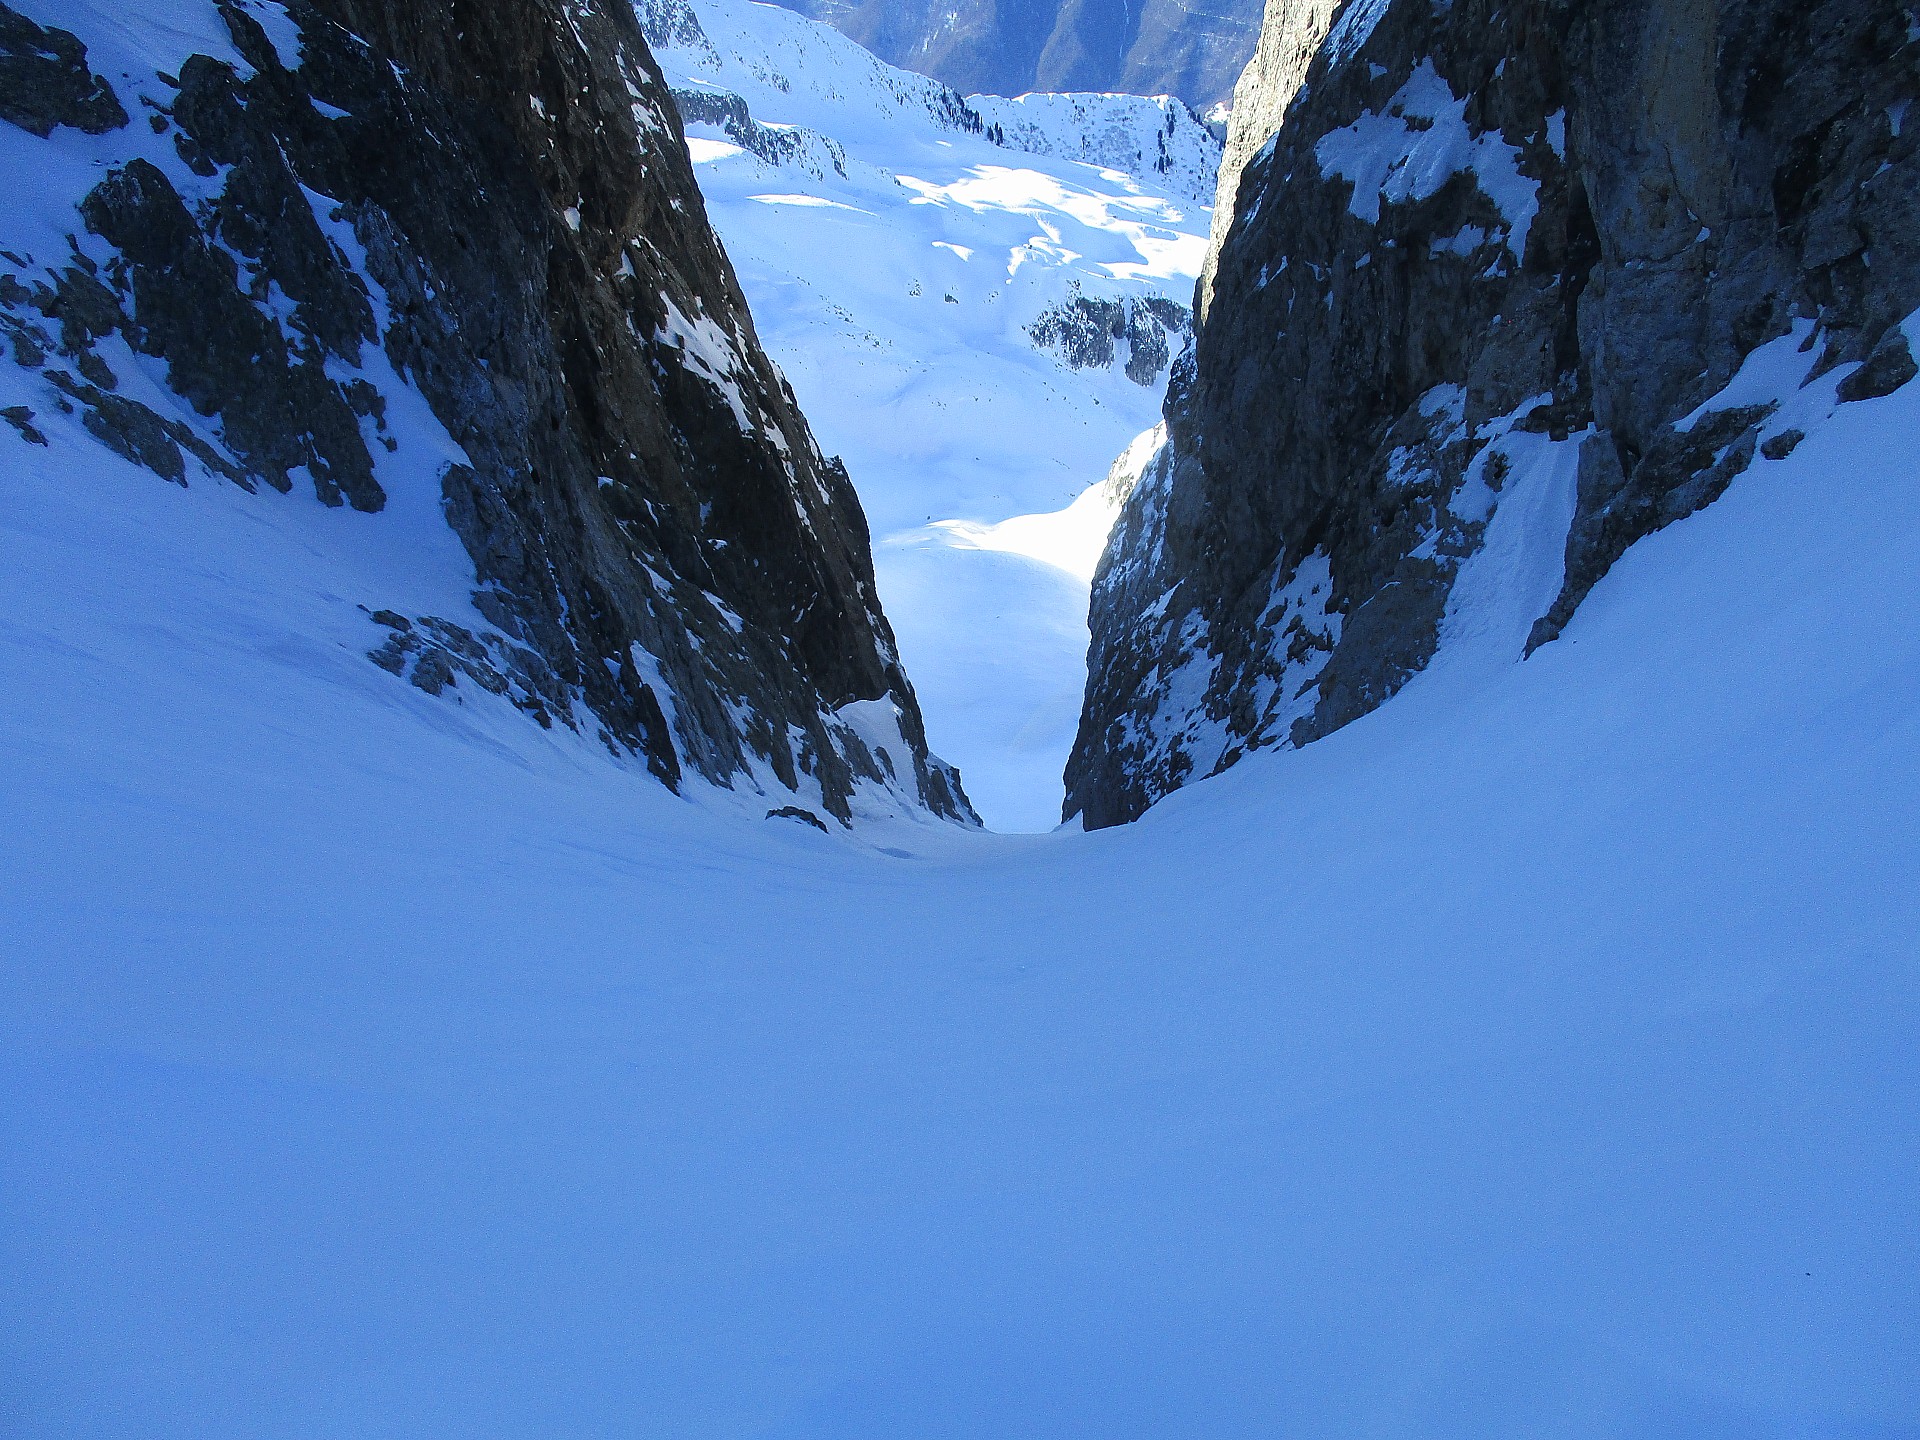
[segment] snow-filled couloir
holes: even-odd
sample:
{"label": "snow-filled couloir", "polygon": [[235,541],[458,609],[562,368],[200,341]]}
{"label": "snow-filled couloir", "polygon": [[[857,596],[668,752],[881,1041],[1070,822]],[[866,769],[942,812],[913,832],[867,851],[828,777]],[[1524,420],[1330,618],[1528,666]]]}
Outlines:
{"label": "snow-filled couloir", "polygon": [[843,457],[872,525],[881,594],[929,721],[932,747],[962,770],[969,794],[990,826],[1031,831],[1055,825],[1084,683],[1088,584],[1123,489],[1104,484],[1114,458],[1157,422],[1169,370],[1189,339],[1192,288],[1204,257],[1219,145],[1180,101],[1129,96],[961,97],[930,79],[885,65],[834,30],[783,10],[741,0],[645,0],[640,13],[684,119],[705,202],[751,301],[760,337],[788,376],[822,445]]}
{"label": "snow-filled couloir", "polygon": [[[874,1437],[1363,1435],[1416,1440],[1532,1435],[1883,1439],[1911,1434],[1920,1403],[1913,1311],[1920,838],[1920,494],[1904,439],[1920,426],[1920,386],[1841,410],[1709,508],[1633,548],[1534,659],[1428,670],[1385,707],[1305,750],[1261,754],[1100,835],[988,836],[900,820],[838,838],[723,808],[724,790],[669,792],[490,696],[456,707],[396,684],[335,643],[327,593],[346,573],[275,498],[170,486],[118,459],[0,450],[0,1015],[0,1266],[9,1431],[23,1440],[375,1434]],[[1504,506],[1483,552],[1555,560],[1554,543]],[[1480,588],[1468,568],[1503,649],[1538,597]]]}
{"label": "snow-filled couloir", "polygon": [[[910,664],[974,627],[1038,670],[1056,652],[991,625],[986,603],[1086,569],[1121,492],[1139,557],[1192,494],[1166,482],[1162,434],[1126,446],[1134,320],[1166,275],[1125,275],[1168,200],[891,111],[903,204],[843,131],[795,131],[746,107],[810,93],[794,69],[762,64],[770,94],[716,93],[694,136],[744,287],[711,239],[672,107],[635,30],[598,0],[464,0],[459,27],[410,0],[16,0],[0,4],[0,140],[14,199],[0,223],[0,1147],[0,1430],[11,1440],[316,1440],[320,1437],[1247,1440],[1279,1434],[1359,1440],[1910,1440],[1918,1433],[1920,1044],[1920,487],[1912,305],[1827,365],[1811,317],[1788,316],[1660,427],[1712,456],[1749,447],[1698,503],[1629,532],[1529,659],[1520,655],[1579,561],[1590,444],[1546,396],[1447,473],[1448,582],[1432,654],[1384,699],[1302,747],[1265,746],[1100,833],[984,834],[925,746],[872,581],[860,508],[759,345],[763,333],[866,485]],[[1287,668],[1350,636],[1328,589],[1337,556],[1310,546],[1250,597]],[[1842,156],[1890,193],[1914,155],[1904,100],[1826,128]],[[1385,484],[1473,420],[1473,399],[1439,383],[1412,395]],[[1055,427],[1075,478],[1036,479],[1012,421]],[[1497,200],[1458,176],[1432,200],[1469,206],[1494,260]],[[946,622],[972,556],[1051,567],[976,572],[980,609]],[[1383,222],[1415,192],[1342,153],[1333,171],[1378,177]],[[1422,152],[1448,112],[1435,102],[1389,138]],[[1846,277],[1899,277],[1901,231]],[[1005,275],[1003,254],[1023,230],[1059,247]],[[1358,226],[1350,177],[1322,197],[1334,221]],[[1190,709],[1204,688],[1176,671],[1154,693]],[[1222,269],[1227,305],[1261,263]],[[948,506],[914,514],[913,473]],[[1325,313],[1305,278],[1269,282]]]}

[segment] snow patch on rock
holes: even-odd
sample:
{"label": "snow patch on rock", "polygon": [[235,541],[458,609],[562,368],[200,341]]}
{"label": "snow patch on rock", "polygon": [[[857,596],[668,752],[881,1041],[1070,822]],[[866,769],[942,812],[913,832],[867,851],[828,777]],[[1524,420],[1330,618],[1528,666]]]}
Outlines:
{"label": "snow patch on rock", "polygon": [[1529,230],[1538,212],[1538,182],[1520,173],[1519,152],[1496,131],[1475,134],[1466,122],[1467,99],[1457,97],[1429,59],[1422,61],[1383,112],[1365,112],[1352,125],[1327,133],[1314,148],[1323,176],[1347,180],[1353,187],[1348,210],[1369,225],[1379,223],[1382,205],[1423,201],[1438,193],[1455,175],[1468,172],[1503,216],[1508,230],[1507,243],[1516,259],[1524,257]]}

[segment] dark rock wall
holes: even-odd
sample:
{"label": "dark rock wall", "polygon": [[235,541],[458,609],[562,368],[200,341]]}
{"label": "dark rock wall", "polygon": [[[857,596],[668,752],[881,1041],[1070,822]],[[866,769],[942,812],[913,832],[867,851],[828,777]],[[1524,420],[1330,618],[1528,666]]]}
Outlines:
{"label": "dark rock wall", "polygon": [[1216,189],[1210,253],[1197,290],[1197,307],[1203,319],[1211,295],[1213,270],[1233,218],[1242,173],[1248,163],[1281,127],[1341,4],[1341,0],[1268,0],[1255,52],[1235,84]]}
{"label": "dark rock wall", "polygon": [[1748,353],[1806,323],[1815,375],[1863,362],[1839,387],[1842,401],[1885,392],[1915,372],[1899,322],[1920,305],[1920,169],[1906,103],[1920,93],[1920,18],[1901,0],[1393,0],[1340,10],[1274,136],[1245,167],[1192,362],[1176,374],[1167,412],[1171,440],[1130,500],[1096,580],[1087,706],[1068,774],[1068,812],[1095,826],[1126,822],[1171,789],[1229,766],[1251,749],[1309,743],[1380,705],[1434,656],[1455,576],[1482,541],[1488,516],[1469,494],[1497,493],[1506,470],[1501,437],[1531,431],[1578,446],[1578,494],[1562,593],[1534,629],[1533,646],[1553,639],[1598,578],[1633,541],[1713,500],[1753,457],[1772,406],[1733,407],[1675,426],[1724,387]]}
{"label": "dark rock wall", "polygon": [[[422,394],[469,459],[441,476],[446,515],[475,563],[475,604],[493,629],[383,613],[374,661],[433,692],[466,681],[511,697],[543,724],[569,723],[643,758],[670,785],[689,772],[723,783],[767,773],[845,819],[863,780],[943,816],[972,819],[956,775],[927,754],[918,710],[875,593],[867,527],[844,468],[820,455],[788,386],[760,349],[734,274],[708,225],[674,110],[629,8],[615,0],[288,0],[302,53],[290,62],[240,3],[219,7],[247,69],[196,55],[141,123],[169,137],[185,171],[138,159],[115,168],[81,206],[90,245],[0,279],[0,317],[20,361],[43,369],[103,440],[176,481],[196,462],[243,485],[311,483],[324,501],[376,512],[384,505],[369,447],[386,442],[384,396],[361,371],[364,346],[377,346]],[[0,115],[40,134],[42,122],[112,129],[111,90],[85,73],[83,36],[46,41],[0,5]],[[169,383],[218,436],[121,398],[95,342],[112,334],[166,363]],[[832,712],[877,700],[896,726],[841,721]]]}

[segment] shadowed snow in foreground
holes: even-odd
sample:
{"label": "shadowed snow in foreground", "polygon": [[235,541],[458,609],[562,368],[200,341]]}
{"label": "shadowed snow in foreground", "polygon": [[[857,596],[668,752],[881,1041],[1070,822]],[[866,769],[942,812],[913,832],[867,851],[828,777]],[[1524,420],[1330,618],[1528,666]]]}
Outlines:
{"label": "shadowed snow in foreground", "polygon": [[1920,495],[1910,455],[1920,393],[1840,409],[1785,462],[1758,464],[1720,503],[1635,547],[1552,645],[1524,664],[1469,644],[1374,715],[1299,753],[1253,759],[1100,836],[991,837],[905,823],[832,838],[705,794],[685,801],[477,693],[457,707],[392,684],[360,655],[364,620],[339,591],[409,551],[366,543],[378,522],[301,500],[162,485],[56,428],[50,451],[7,444],[0,480],[1,1015],[0,1316],[11,1436],[1457,1436],[1892,1437],[1919,1432],[1915,875],[1920,865]]}

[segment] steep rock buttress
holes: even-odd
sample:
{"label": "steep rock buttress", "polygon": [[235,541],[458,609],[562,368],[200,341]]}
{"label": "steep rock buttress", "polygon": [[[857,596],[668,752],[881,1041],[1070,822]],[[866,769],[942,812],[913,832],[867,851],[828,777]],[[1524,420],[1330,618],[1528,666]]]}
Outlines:
{"label": "steep rock buttress", "polygon": [[[510,698],[541,725],[568,724],[645,763],[670,786],[691,775],[810,801],[847,820],[862,796],[971,821],[956,775],[932,757],[875,590],[866,524],[844,468],[821,455],[786,383],[762,351],[735,277],[707,222],[674,109],[629,6],[616,0],[299,0],[208,3],[231,40],[143,82],[89,70],[90,36],[53,28],[60,7],[15,0],[29,15],[0,4],[0,118],[42,137],[65,125],[103,138],[102,179],[79,204],[63,252],[7,246],[0,319],[16,360],[41,375],[47,404],[79,412],[100,442],[181,484],[210,477],[252,488],[310,485],[326,504],[381,510],[374,447],[391,445],[382,383],[414,386],[467,458],[439,475],[446,516],[474,563],[476,623],[396,613],[368,595],[370,658],[426,691],[473,686]],[[161,376],[169,405],[121,392],[130,366]]]}
{"label": "steep rock buttress", "polygon": [[1547,550],[1554,569],[1512,644],[1513,658],[1556,637],[1594,584],[1634,541],[1714,500],[1745,467],[1790,451],[1821,408],[1889,393],[1916,373],[1904,323],[1920,303],[1920,167],[1908,101],[1920,92],[1920,17],[1898,0],[1347,0],[1272,0],[1263,45],[1243,85],[1228,162],[1233,209],[1202,287],[1203,325],[1167,403],[1169,438],[1122,513],[1094,587],[1089,684],[1065,808],[1092,828],[1131,820],[1161,796],[1261,748],[1306,745],[1391,698],[1464,625],[1455,584],[1506,508],[1563,509]]}

